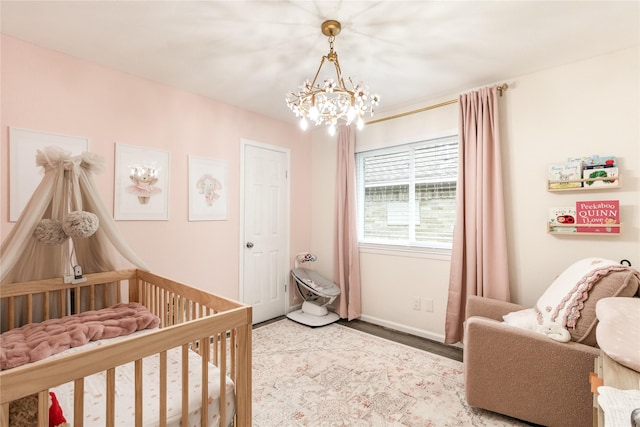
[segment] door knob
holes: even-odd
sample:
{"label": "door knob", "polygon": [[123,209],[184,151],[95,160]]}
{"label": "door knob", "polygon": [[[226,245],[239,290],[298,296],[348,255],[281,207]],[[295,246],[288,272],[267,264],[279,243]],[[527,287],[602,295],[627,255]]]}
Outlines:
{"label": "door knob", "polygon": [[247,248],[251,249],[254,245],[252,242],[247,242],[246,245]]}

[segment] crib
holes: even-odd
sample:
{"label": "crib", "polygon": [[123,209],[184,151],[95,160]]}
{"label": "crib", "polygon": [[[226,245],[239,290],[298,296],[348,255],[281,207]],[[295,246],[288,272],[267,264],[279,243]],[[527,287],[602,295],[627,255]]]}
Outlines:
{"label": "crib", "polygon": [[[180,388],[177,425],[193,425],[194,413],[189,413],[194,390],[200,393],[196,407],[200,425],[231,425],[241,427],[251,426],[251,351],[252,307],[137,269],[85,274],[86,281],[68,285],[60,278],[1,285],[0,291],[3,313],[3,330],[15,328],[27,323],[60,317],[60,313],[68,314],[98,309],[122,302],[139,302],[160,319],[158,327],[143,334],[133,334],[103,345],[77,347],[77,351],[0,371],[0,427],[9,426],[10,403],[27,396],[37,395],[38,427],[49,426],[49,391],[72,383],[71,407],[62,409],[73,421],[73,426],[94,425],[117,426],[116,405],[119,376],[115,374],[126,365],[132,368],[132,400],[129,405],[132,413],[127,424],[138,426],[155,425],[163,427],[169,425],[169,401],[177,399],[170,394]],[[104,410],[99,423],[86,422],[85,383],[96,375],[102,375],[106,380],[102,394]],[[172,352],[182,355],[181,377],[177,380],[167,380],[168,358]],[[152,399],[142,393],[151,377],[157,386]],[[216,376],[219,395],[216,401],[210,395],[212,374]],[[158,372],[142,371],[150,357],[157,361]],[[196,356],[198,379],[186,373],[194,370],[192,354]],[[155,414],[157,419],[149,419],[150,400]],[[212,423],[211,411],[216,411],[216,422]],[[217,402],[212,408],[211,400]]]}

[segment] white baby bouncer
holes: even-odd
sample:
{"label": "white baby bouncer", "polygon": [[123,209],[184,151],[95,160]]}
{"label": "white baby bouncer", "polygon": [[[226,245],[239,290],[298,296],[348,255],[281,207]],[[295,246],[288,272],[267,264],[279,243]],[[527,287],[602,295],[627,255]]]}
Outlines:
{"label": "white baby bouncer", "polygon": [[338,286],[315,271],[311,269],[299,267],[299,264],[316,261],[317,257],[310,253],[304,252],[298,254],[295,259],[295,268],[291,270],[291,274],[295,282],[298,292],[304,301],[303,302],[301,309],[288,313],[287,317],[292,320],[305,325],[313,327],[325,326],[338,320],[340,316],[336,313],[328,310],[327,306],[333,302],[336,297],[340,295],[340,290]]}

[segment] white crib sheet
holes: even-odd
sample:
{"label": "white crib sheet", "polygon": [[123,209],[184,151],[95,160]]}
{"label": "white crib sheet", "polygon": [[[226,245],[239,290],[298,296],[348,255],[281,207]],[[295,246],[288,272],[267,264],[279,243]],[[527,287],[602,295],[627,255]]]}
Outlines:
{"label": "white crib sheet", "polygon": [[[135,417],[135,393],[134,362],[116,368],[115,413],[117,426],[131,426]],[[182,394],[181,368],[182,352],[181,348],[175,348],[167,351],[167,426],[180,426]],[[159,375],[160,363],[158,354],[143,359],[144,388],[143,393],[143,425],[147,427],[158,426],[159,408]],[[106,401],[105,397],[106,371],[85,378],[84,407],[84,426],[99,426],[106,425]],[[201,375],[202,361],[197,353],[189,350],[189,426],[200,426]],[[220,426],[219,404],[220,390],[219,368],[209,363],[209,373],[208,426]],[[68,383],[51,389],[58,399],[64,415],[70,425],[74,425],[73,416],[73,383]],[[227,425],[231,424],[235,409],[234,398],[235,386],[232,380],[227,376],[226,385],[226,411]],[[89,343],[89,346],[105,345],[120,338]],[[80,348],[71,350],[79,351]]]}

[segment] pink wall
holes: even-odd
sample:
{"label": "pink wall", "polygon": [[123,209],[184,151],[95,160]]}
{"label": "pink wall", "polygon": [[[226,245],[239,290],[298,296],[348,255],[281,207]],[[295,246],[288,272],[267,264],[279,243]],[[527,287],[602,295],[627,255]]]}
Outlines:
{"label": "pink wall", "polygon": [[[308,249],[310,242],[311,195],[307,190],[311,185],[311,136],[298,131],[297,127],[199,96],[87,62],[6,36],[1,37],[1,86],[0,215],[0,235],[4,240],[14,224],[9,222],[9,153],[8,128],[16,127],[89,138],[90,151],[103,155],[107,169],[95,178],[105,204],[113,213],[115,142],[170,151],[170,194],[169,221],[117,221],[118,226],[135,252],[157,273],[232,298],[238,299],[240,224],[240,138],[290,148],[291,158],[291,206],[296,208],[291,215],[291,254]],[[192,155],[228,161],[229,169],[228,221],[188,222],[187,155]],[[120,267],[130,267],[124,262]]]}

